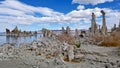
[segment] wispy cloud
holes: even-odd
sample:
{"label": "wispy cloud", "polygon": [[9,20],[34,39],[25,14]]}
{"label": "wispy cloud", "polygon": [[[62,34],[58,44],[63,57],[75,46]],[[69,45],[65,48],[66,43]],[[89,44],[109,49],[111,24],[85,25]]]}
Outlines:
{"label": "wispy cloud", "polygon": [[1,5],[2,7],[12,9],[13,11],[17,10],[22,12],[26,14],[28,13],[33,14],[37,12],[37,13],[41,13],[42,15],[49,16],[53,16],[60,15],[63,13],[57,12],[49,8],[45,7],[36,7],[25,4],[20,2],[16,0],[5,0],[7,1],[3,1]]}
{"label": "wispy cloud", "polygon": [[89,4],[96,5],[102,3],[108,2],[112,2],[114,0],[73,0],[72,3],[85,4],[85,5]]}
{"label": "wispy cloud", "polygon": [[[31,23],[44,21],[44,17],[51,17],[63,15],[64,14],[56,11],[55,11],[52,9],[45,7],[36,7],[25,4],[15,0],[5,0],[7,1],[2,1],[0,5],[0,12],[1,18],[5,20],[6,18],[6,22],[13,22],[23,24],[30,24]],[[43,17],[39,17],[39,18],[35,16],[36,13],[40,14],[41,16],[45,16]],[[2,23],[2,20],[1,21]]]}

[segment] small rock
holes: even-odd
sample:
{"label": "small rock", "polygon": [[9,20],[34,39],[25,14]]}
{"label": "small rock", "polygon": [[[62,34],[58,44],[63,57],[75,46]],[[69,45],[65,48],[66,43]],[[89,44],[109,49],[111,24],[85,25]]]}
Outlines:
{"label": "small rock", "polygon": [[36,66],[32,66],[32,68],[39,68]]}
{"label": "small rock", "polygon": [[75,58],[83,58],[85,56],[82,54],[79,54],[75,55]]}
{"label": "small rock", "polygon": [[68,50],[68,56],[70,61],[74,59],[74,51],[73,53],[74,48],[73,45],[69,45],[68,48],[67,52]]}
{"label": "small rock", "polygon": [[117,63],[117,67],[120,68],[120,61],[118,60],[115,62]]}
{"label": "small rock", "polygon": [[113,67],[115,64],[116,63],[110,62],[110,63]]}
{"label": "small rock", "polygon": [[113,68],[111,64],[110,63],[106,63],[104,66],[106,67],[104,68]]}
{"label": "small rock", "polygon": [[58,56],[58,57],[54,59],[55,64],[59,65],[63,65],[64,63],[64,59],[63,61],[62,57]]}

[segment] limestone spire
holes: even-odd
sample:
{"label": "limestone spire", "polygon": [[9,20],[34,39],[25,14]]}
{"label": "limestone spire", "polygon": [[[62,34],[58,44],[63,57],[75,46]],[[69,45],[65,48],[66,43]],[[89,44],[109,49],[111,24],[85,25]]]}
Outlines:
{"label": "limestone spire", "polygon": [[113,28],[110,30],[112,31],[116,30],[117,26],[116,28],[116,24],[114,24]]}
{"label": "limestone spire", "polygon": [[63,26],[62,29],[62,33],[65,33],[65,30]]}
{"label": "limestone spire", "polygon": [[113,28],[116,29],[116,25],[115,23]]}
{"label": "limestone spire", "polygon": [[79,36],[79,34],[78,29],[75,29],[75,38],[78,38]]}
{"label": "limestone spire", "polygon": [[101,32],[100,24],[99,26],[98,24],[99,28],[99,32]]}
{"label": "limestone spire", "polygon": [[105,12],[102,10],[101,9],[102,17],[102,27],[101,31],[102,29],[102,34],[105,35],[107,34],[107,29],[105,16]]}
{"label": "limestone spire", "polygon": [[10,34],[10,31],[7,27],[6,30],[6,34]]}
{"label": "limestone spire", "polygon": [[91,30],[92,34],[96,34],[95,33],[97,29],[96,19],[94,18],[96,18],[94,13],[92,13],[92,18],[91,22],[92,26],[91,24]]}
{"label": "limestone spire", "polygon": [[66,31],[67,34],[70,34],[70,30],[69,26],[67,26]]}
{"label": "limestone spire", "polygon": [[11,31],[15,34],[17,34],[19,31],[17,26]]}
{"label": "limestone spire", "polygon": [[119,26],[118,26],[120,29],[120,19],[119,22]]}

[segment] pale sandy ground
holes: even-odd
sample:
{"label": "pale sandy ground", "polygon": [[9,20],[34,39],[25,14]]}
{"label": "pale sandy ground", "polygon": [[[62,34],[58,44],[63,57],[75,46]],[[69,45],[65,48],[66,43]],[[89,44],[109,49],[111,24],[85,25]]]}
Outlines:
{"label": "pale sandy ground", "polygon": [[32,66],[24,64],[22,61],[18,60],[3,60],[5,61],[0,61],[0,68],[32,68]]}

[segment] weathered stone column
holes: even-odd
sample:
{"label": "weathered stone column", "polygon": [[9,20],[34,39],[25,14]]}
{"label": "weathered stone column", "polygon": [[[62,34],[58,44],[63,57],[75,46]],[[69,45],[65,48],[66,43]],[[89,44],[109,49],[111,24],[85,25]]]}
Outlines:
{"label": "weathered stone column", "polygon": [[101,9],[102,17],[102,27],[101,31],[102,29],[102,34],[105,35],[107,35],[107,29],[105,16],[105,12],[102,10]]}
{"label": "weathered stone column", "polygon": [[113,28],[116,29],[116,25],[115,23]]}
{"label": "weathered stone column", "polygon": [[9,35],[10,35],[10,30],[6,28],[6,34]]}
{"label": "weathered stone column", "polygon": [[120,19],[119,21],[119,26],[118,26],[120,30]]}
{"label": "weathered stone column", "polygon": [[62,27],[62,28],[62,32],[64,35],[65,31],[64,27]]}
{"label": "weathered stone column", "polygon": [[75,37],[76,39],[79,38],[79,34],[78,29],[75,29]]}
{"label": "weathered stone column", "polygon": [[67,34],[70,34],[70,30],[69,26],[67,26],[66,31]]}
{"label": "weathered stone column", "polygon": [[99,24],[99,33],[101,31],[100,26]]}
{"label": "weathered stone column", "polygon": [[93,36],[97,30],[97,26],[95,18],[95,14],[93,12],[92,14],[92,18],[91,23],[92,23],[91,28],[91,32]]}
{"label": "weathered stone column", "polygon": [[114,24],[113,28],[111,29],[112,33],[115,29],[116,31],[116,24]]}
{"label": "weathered stone column", "polygon": [[45,28],[42,29],[43,37],[47,37],[47,32]]}

